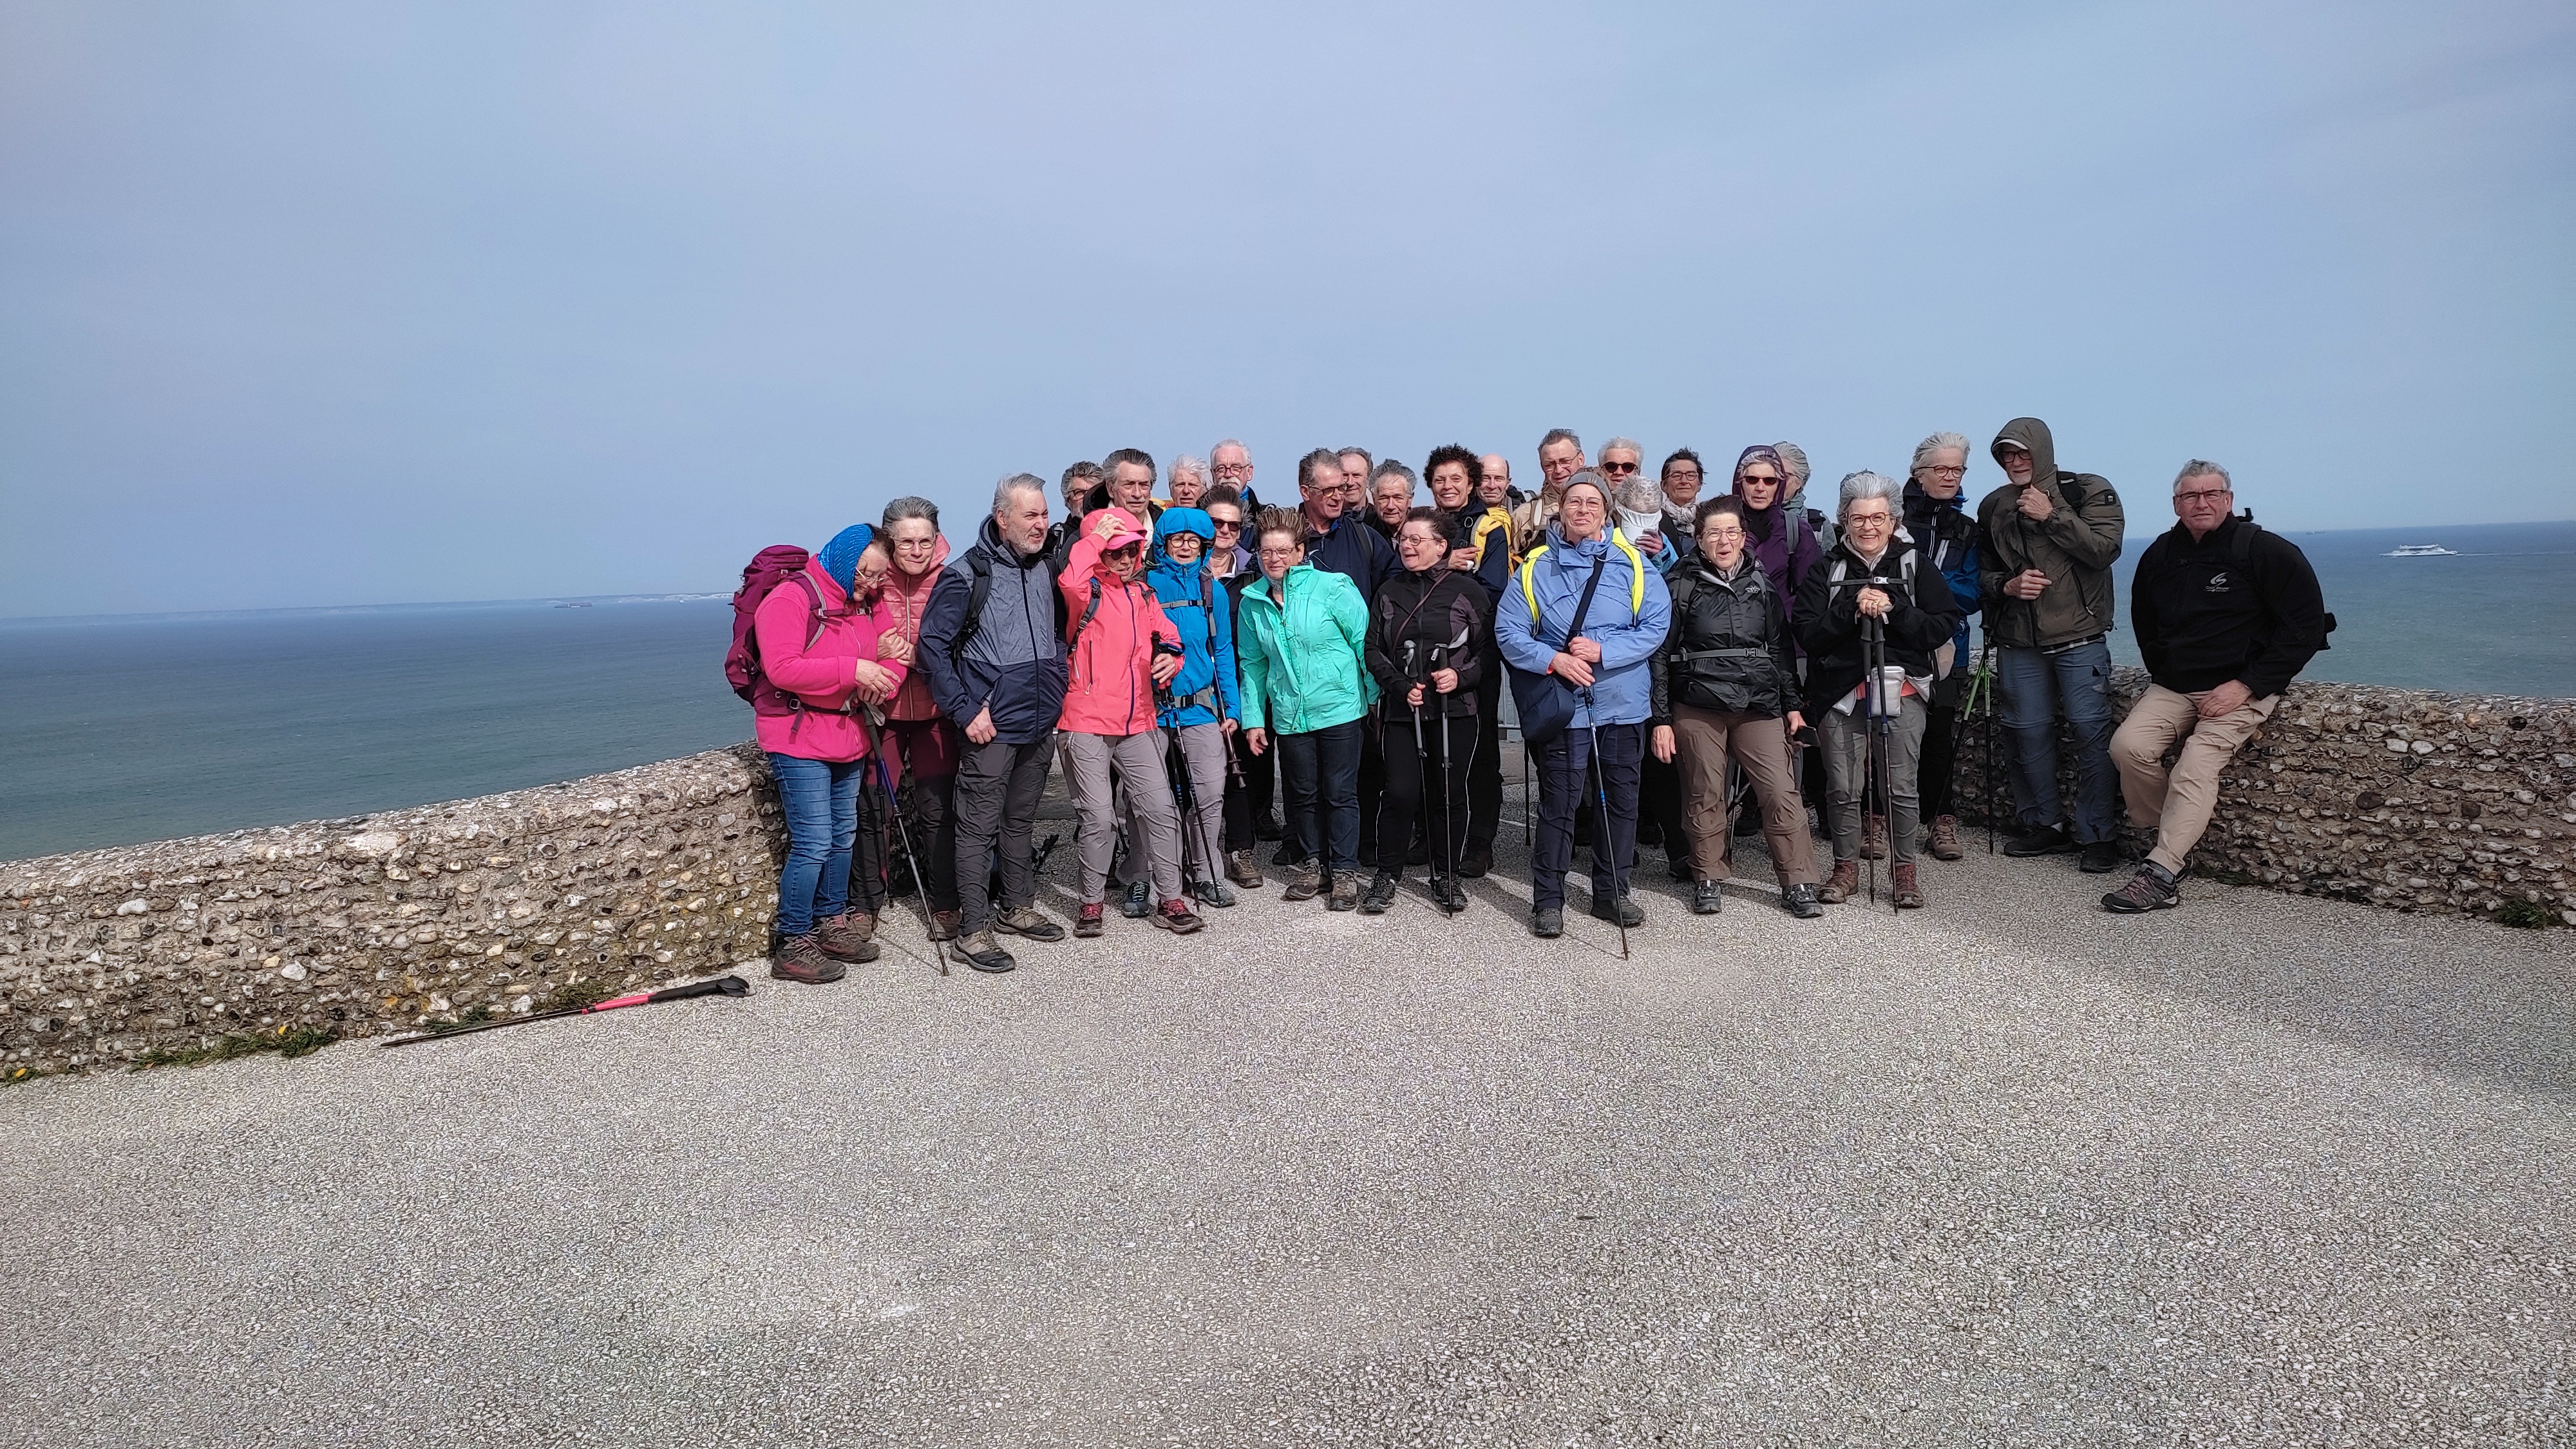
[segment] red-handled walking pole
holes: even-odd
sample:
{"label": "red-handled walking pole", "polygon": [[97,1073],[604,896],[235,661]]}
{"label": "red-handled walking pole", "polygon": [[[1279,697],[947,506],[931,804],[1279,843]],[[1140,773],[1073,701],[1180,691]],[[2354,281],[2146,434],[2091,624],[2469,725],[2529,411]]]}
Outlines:
{"label": "red-handled walking pole", "polygon": [[388,1037],[380,1045],[392,1047],[543,1020],[598,1013],[622,1008],[715,995],[739,997],[749,994],[750,986],[742,977],[730,975],[655,991],[628,994],[587,1005],[469,1024],[442,1030]]}

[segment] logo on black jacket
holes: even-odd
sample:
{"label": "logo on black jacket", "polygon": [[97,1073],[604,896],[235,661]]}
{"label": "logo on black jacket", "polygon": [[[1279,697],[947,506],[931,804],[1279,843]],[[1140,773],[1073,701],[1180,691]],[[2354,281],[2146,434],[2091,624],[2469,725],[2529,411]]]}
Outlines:
{"label": "logo on black jacket", "polygon": [[2222,593],[2230,591],[2231,586],[2229,573],[2225,570],[2220,570],[2212,574],[2204,586],[2205,593]]}

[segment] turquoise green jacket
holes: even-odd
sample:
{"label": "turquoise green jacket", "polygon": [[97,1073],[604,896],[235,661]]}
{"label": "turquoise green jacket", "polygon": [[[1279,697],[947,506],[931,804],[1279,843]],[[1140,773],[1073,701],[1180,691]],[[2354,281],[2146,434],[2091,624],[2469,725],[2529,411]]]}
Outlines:
{"label": "turquoise green jacket", "polygon": [[1300,562],[1283,577],[1284,606],[1273,601],[1267,580],[1255,580],[1243,595],[1237,621],[1236,654],[1241,672],[1241,726],[1291,735],[1326,728],[1360,718],[1375,701],[1378,688],[1362,664],[1368,621],[1368,605],[1348,576]]}

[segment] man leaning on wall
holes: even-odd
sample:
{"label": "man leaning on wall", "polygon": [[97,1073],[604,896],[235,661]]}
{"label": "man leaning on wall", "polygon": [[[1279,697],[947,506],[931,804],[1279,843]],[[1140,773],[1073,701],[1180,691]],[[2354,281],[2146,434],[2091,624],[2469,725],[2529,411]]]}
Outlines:
{"label": "man leaning on wall", "polygon": [[[2110,742],[2131,824],[2157,830],[2155,846],[2129,883],[2101,898],[2105,910],[2132,915],[2175,906],[2187,857],[2211,820],[2223,768],[2274,712],[2286,687],[2322,647],[2331,625],[2313,569],[2297,546],[2232,513],[2232,481],[2224,467],[2196,458],[2185,464],[2173,487],[2173,506],[2179,522],[2142,553],[2132,584],[2132,620],[2151,683]],[[2179,754],[2169,770],[2162,761],[2179,744]]]}

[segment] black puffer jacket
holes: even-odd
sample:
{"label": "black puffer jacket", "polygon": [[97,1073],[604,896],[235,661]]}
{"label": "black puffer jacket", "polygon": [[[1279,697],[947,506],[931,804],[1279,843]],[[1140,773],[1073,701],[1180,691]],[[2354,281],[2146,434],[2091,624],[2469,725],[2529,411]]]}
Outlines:
{"label": "black puffer jacket", "polygon": [[1382,689],[1383,717],[1389,721],[1412,716],[1403,700],[1414,682],[1425,680],[1435,667],[1456,669],[1460,687],[1444,697],[1426,688],[1426,716],[1474,717],[1478,711],[1477,688],[1485,676],[1485,654],[1492,632],[1489,601],[1485,589],[1474,575],[1450,569],[1444,562],[1424,572],[1400,571],[1387,580],[1371,603],[1365,662]]}
{"label": "black puffer jacket", "polygon": [[1671,623],[1664,646],[1651,657],[1652,719],[1657,725],[1671,722],[1675,702],[1702,709],[1777,719],[1796,706],[1799,697],[1794,644],[1785,612],[1769,579],[1748,553],[1730,581],[1693,553],[1666,578],[1672,602]]}

